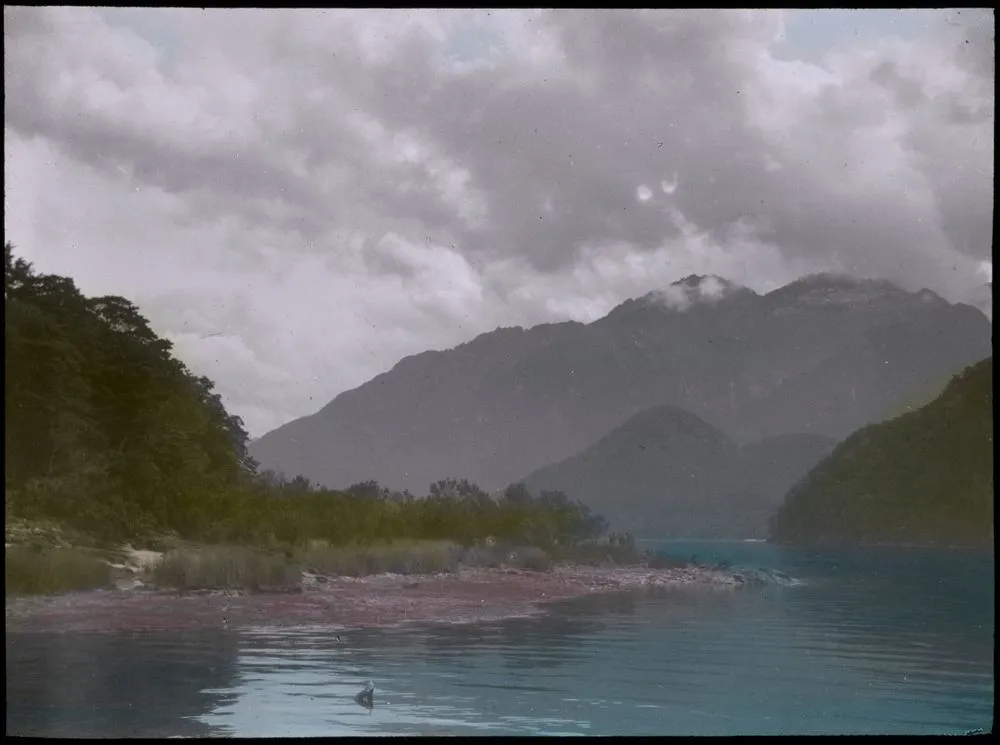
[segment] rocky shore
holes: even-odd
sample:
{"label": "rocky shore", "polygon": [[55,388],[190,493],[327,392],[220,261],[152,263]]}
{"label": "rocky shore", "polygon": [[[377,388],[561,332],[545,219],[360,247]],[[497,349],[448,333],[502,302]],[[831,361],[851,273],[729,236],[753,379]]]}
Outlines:
{"label": "rocky shore", "polygon": [[8,599],[6,606],[6,627],[9,632],[121,632],[217,628],[231,630],[254,627],[323,626],[332,630],[365,627],[384,627],[410,623],[466,623],[545,613],[545,603],[599,593],[690,587],[733,589],[747,583],[747,577],[715,568],[697,566],[663,569],[634,566],[601,567],[562,565],[543,572],[502,569],[463,569],[455,573],[407,576],[388,574],[357,578],[303,574],[302,588],[284,592],[205,591],[184,593],[146,587],[135,579],[122,578],[116,589]]}

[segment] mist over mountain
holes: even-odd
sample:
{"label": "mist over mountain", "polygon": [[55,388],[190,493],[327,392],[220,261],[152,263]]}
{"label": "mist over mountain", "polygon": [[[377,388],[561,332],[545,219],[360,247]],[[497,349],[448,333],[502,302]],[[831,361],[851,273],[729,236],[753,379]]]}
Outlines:
{"label": "mist over mountain", "polygon": [[451,475],[466,477],[487,488],[499,488],[540,468],[580,452],[639,412],[662,404],[684,409],[742,443],[787,434],[811,433],[839,439],[879,417],[903,397],[991,353],[991,323],[971,305],[951,304],[929,290],[909,292],[887,282],[824,274],[806,277],[764,295],[717,277],[691,276],[639,298],[628,300],[592,324],[570,322],[494,330],[447,351],[430,351],[402,359],[392,370],[340,395],[318,412],[269,432],[251,445],[251,453],[266,467],[336,487],[373,478],[390,487],[423,491],[432,480]]}
{"label": "mist over mountain", "polygon": [[655,406],[636,415],[585,450],[561,462],[544,467],[522,479],[530,491],[561,490],[579,499],[618,528],[629,530],[639,537],[738,538],[767,536],[767,521],[789,488],[835,447],[835,440],[821,435],[797,434],[768,438],[741,446],[694,414],[672,406]]}
{"label": "mist over mountain", "polygon": [[993,542],[993,461],[992,360],[991,356],[957,375],[936,399],[912,412],[860,429],[835,449],[790,490],[772,521],[772,538],[779,542],[804,544],[927,543],[987,545]]}

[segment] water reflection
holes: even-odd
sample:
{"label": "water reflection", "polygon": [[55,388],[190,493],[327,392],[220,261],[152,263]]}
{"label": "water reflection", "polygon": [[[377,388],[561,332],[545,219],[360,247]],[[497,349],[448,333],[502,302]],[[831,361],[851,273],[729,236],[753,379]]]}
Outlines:
{"label": "water reflection", "polygon": [[[754,546],[759,555],[743,564],[778,567],[808,581],[800,587],[764,586],[735,590],[681,589],[599,596],[555,604],[550,615],[491,623],[344,632],[328,627],[260,628],[212,633],[135,636],[36,635],[33,652],[29,635],[8,634],[8,730],[20,734],[237,734],[247,736],[322,736],[360,734],[674,734],[678,735],[900,733],[963,732],[992,722],[992,567],[963,560],[917,559],[900,554],[869,564],[858,554],[823,556],[782,550],[786,565],[769,564],[764,557],[775,554],[773,546]],[[375,690],[370,708],[356,698],[369,679]]]}
{"label": "water reflection", "polygon": [[198,719],[230,700],[237,675],[236,662],[238,642],[234,634],[210,631],[148,634],[6,634],[7,733],[22,736],[75,737],[161,737],[170,735],[203,736],[220,733]]}
{"label": "water reflection", "polygon": [[359,705],[371,711],[374,707],[374,684],[372,681],[368,681],[365,686],[355,697],[355,702]]}
{"label": "water reflection", "polygon": [[[992,719],[992,709],[983,693],[992,698],[994,645],[994,568],[991,556],[953,549],[892,549],[842,550],[811,558],[817,565],[829,567],[830,579],[822,587],[807,588],[797,609],[801,627],[807,624],[814,629],[810,637],[821,637],[822,643],[810,639],[809,645],[864,672],[871,694],[887,699],[928,694],[927,716],[940,719],[941,713],[960,708]],[[835,580],[837,574],[853,577],[849,582]]]}

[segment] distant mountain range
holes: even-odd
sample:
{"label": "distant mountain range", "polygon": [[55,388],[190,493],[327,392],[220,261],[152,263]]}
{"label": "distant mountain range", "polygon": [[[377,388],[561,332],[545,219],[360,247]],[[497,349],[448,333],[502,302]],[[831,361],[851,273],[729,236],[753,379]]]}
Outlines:
{"label": "distant mountain range", "polygon": [[628,529],[640,537],[677,538],[766,538],[768,521],[788,489],[836,446],[833,438],[812,434],[781,435],[741,446],[694,414],[671,406],[656,406],[639,413],[587,449],[563,461],[542,468],[522,480],[533,494],[547,489],[565,491],[608,519],[615,528]]}
{"label": "distant mountain range", "polygon": [[389,487],[424,493],[431,481],[451,475],[468,478],[491,490],[582,452],[639,413],[661,405],[686,410],[740,444],[785,435],[813,434],[839,439],[885,414],[913,393],[991,353],[991,323],[972,306],[949,303],[931,291],[907,292],[887,282],[815,274],[763,295],[717,277],[692,276],[640,298],[628,300],[592,324],[570,322],[494,330],[447,351],[430,351],[402,359],[392,370],[338,396],[317,413],[286,424],[251,444],[251,454],[264,466],[337,488],[372,478]]}
{"label": "distant mountain range", "polygon": [[958,374],[937,398],[911,413],[861,429],[846,440],[790,490],[772,523],[772,538],[783,543],[814,544],[916,543],[921,544],[992,544],[994,511],[993,456],[992,357]]}

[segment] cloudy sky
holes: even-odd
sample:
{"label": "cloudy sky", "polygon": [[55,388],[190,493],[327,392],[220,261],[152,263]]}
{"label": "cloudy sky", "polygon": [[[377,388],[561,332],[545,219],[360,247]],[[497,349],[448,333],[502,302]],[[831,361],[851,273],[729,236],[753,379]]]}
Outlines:
{"label": "cloudy sky", "polygon": [[993,16],[987,11],[511,11],[94,9],[4,7],[5,236],[41,271],[71,275],[86,294],[121,294],[135,301],[190,368],[215,379],[231,411],[242,416],[254,436],[315,409],[415,352],[451,346],[495,327],[598,317],[618,303],[693,273],[715,273],[763,292],[811,271],[832,270],[889,278],[915,290],[926,285],[952,300],[969,300],[991,276],[994,84]]}

